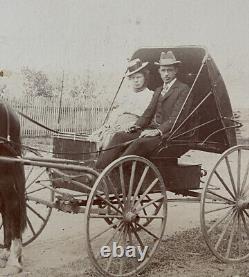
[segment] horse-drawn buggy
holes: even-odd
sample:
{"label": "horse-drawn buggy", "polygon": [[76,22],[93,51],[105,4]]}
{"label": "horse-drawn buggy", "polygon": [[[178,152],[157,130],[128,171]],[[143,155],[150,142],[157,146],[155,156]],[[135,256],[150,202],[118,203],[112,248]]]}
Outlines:
{"label": "horse-drawn buggy", "polygon": [[[241,125],[234,120],[230,102],[224,82],[212,58],[204,47],[186,46],[187,47],[142,48],[136,51],[132,58],[138,58],[142,61],[149,62],[150,78],[147,86],[152,90],[160,86],[162,82],[154,62],[158,61],[161,52],[171,50],[183,64],[178,73],[178,79],[191,87],[167,138],[162,140],[148,158],[133,155],[121,157],[111,162],[107,167],[100,171],[94,168],[97,153],[94,143],[87,141],[87,138],[76,134],[59,134],[54,136],[53,158],[44,158],[39,152],[26,146],[27,156],[0,157],[1,163],[18,163],[25,166],[26,180],[27,228],[23,236],[23,246],[29,244],[41,233],[47,223],[53,208],[70,213],[85,213],[86,245],[90,259],[98,271],[104,276],[133,276],[144,269],[157,249],[164,234],[167,217],[167,206],[170,201],[200,202],[200,211],[201,229],[206,243],[215,256],[223,262],[237,262],[249,259],[249,228],[248,224],[249,192],[248,176],[249,170],[248,146],[237,146],[235,129]],[[206,173],[200,164],[184,164],[180,162],[180,156],[190,150],[197,150],[221,154],[204,182],[201,179]],[[176,194],[177,198],[167,200],[167,191]],[[191,103],[191,108],[188,114],[184,113],[185,106]],[[176,156],[172,150],[168,156],[169,149],[178,149]]]}

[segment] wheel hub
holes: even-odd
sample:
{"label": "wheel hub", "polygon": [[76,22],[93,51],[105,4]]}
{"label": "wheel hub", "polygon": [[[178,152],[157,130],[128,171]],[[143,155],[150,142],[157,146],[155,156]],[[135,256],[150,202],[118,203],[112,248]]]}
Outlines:
{"label": "wheel hub", "polygon": [[237,201],[237,208],[240,210],[249,209],[249,201],[244,199],[241,199]]}
{"label": "wheel hub", "polygon": [[124,221],[128,223],[135,222],[138,216],[137,215],[137,214],[130,211],[129,211],[125,214],[124,219]]}

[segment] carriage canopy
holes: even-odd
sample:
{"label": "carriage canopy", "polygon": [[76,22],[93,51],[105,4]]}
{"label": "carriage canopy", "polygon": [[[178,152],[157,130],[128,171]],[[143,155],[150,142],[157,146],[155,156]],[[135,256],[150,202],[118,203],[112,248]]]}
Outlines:
{"label": "carriage canopy", "polygon": [[[196,149],[211,152],[223,153],[223,151],[236,144],[236,135],[235,130],[236,124],[233,120],[233,115],[230,101],[225,84],[219,71],[215,63],[205,48],[196,46],[182,46],[180,47],[154,48],[142,48],[138,50],[133,54],[132,59],[136,58],[140,58],[142,62],[149,61],[150,77],[148,87],[153,90],[162,85],[162,81],[158,72],[158,67],[153,63],[159,60],[161,52],[173,51],[176,58],[182,62],[178,72],[178,79],[183,82],[189,85],[190,91],[188,96],[180,112],[177,117],[168,140],[176,144],[187,144],[190,149]],[[188,114],[184,113],[184,107],[191,106],[190,110]]]}

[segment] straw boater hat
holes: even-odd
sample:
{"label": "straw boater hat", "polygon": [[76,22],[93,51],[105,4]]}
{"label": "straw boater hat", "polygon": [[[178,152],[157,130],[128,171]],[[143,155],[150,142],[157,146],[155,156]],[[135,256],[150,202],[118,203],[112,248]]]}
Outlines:
{"label": "straw boater hat", "polygon": [[159,62],[155,62],[156,65],[162,66],[177,65],[181,64],[181,61],[177,61],[172,51],[168,51],[167,53],[163,52],[161,52],[160,58]]}
{"label": "straw boater hat", "polygon": [[143,64],[139,58],[136,59],[132,60],[129,62],[127,71],[126,76],[128,77],[135,73],[139,72],[140,71],[148,65],[148,62],[144,62]]}

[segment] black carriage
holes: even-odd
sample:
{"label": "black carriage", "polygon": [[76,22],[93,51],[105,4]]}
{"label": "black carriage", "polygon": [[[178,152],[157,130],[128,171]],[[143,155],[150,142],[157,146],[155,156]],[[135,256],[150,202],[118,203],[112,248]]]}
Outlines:
{"label": "black carriage", "polygon": [[[150,73],[149,88],[152,90],[161,85],[161,80],[154,62],[159,60],[160,52],[172,50],[178,60],[183,61],[177,78],[189,85],[190,91],[173,125],[170,134],[147,159],[136,156],[126,156],[113,161],[101,173],[94,169],[94,161],[97,157],[95,146],[84,137],[74,134],[55,135],[54,140],[54,158],[45,159],[34,153],[22,159],[18,158],[11,160],[21,162],[27,165],[27,208],[40,219],[41,224],[35,225],[29,220],[30,236],[24,239],[24,244],[28,244],[38,236],[46,225],[52,208],[72,213],[85,213],[85,221],[87,240],[86,244],[91,261],[100,273],[105,276],[133,276],[144,268],[153,256],[164,234],[167,216],[167,203],[172,200],[167,199],[167,191],[183,196],[190,202],[200,202],[201,208],[200,215],[202,232],[209,248],[217,258],[225,262],[237,262],[249,258],[248,240],[249,236],[248,226],[249,188],[247,179],[249,171],[249,161],[247,154],[248,146],[237,146],[235,129],[241,125],[234,120],[230,102],[224,82],[213,60],[205,48],[194,46],[183,46],[185,47],[142,48],[136,51],[131,58],[139,58],[143,61],[149,61]],[[206,173],[200,164],[184,164],[179,161],[180,156],[190,150],[197,150],[222,154],[202,185],[201,179]],[[115,255],[102,251],[105,246],[111,247],[115,244],[125,250]],[[188,114],[184,114],[184,106],[190,103],[192,108]],[[139,249],[146,252],[142,260],[138,260]],[[33,177],[34,167],[41,167],[40,173]],[[177,149],[177,155],[172,154],[168,154],[171,149]],[[173,201],[181,201],[183,198],[177,198]],[[34,208],[31,203],[36,203]]]}

